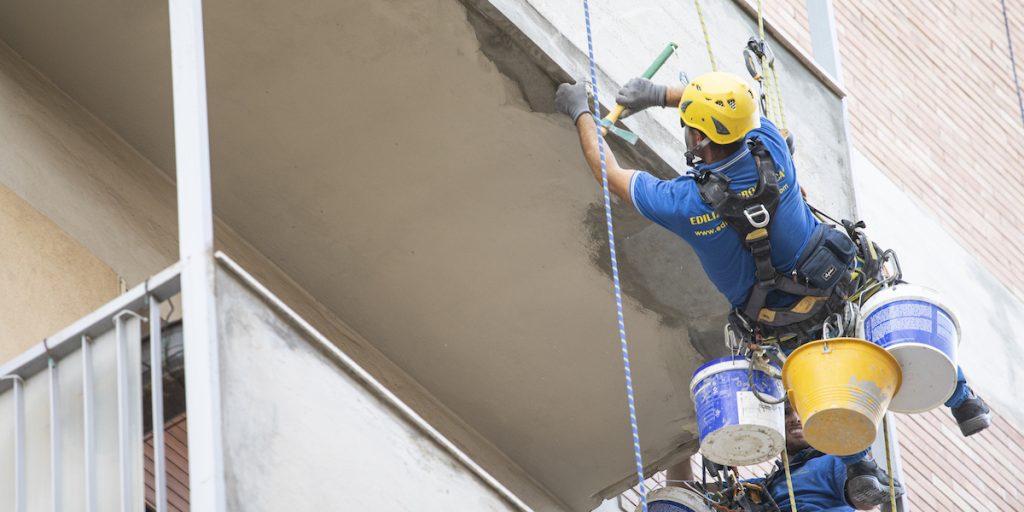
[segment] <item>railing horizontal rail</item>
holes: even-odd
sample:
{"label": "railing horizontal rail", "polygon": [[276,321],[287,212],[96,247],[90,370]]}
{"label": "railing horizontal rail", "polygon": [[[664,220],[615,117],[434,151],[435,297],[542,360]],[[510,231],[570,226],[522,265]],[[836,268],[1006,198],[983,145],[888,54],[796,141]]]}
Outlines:
{"label": "railing horizontal rail", "polygon": [[[47,369],[50,356],[57,361],[80,349],[82,336],[94,337],[113,329],[112,319],[120,312],[126,310],[138,310],[146,304],[147,297],[151,296],[163,301],[177,294],[180,290],[180,263],[176,263],[155,275],[62,330],[42,341],[0,367],[0,376],[17,375],[24,379],[31,377]],[[5,392],[13,386],[11,379],[0,379],[0,393]]]}

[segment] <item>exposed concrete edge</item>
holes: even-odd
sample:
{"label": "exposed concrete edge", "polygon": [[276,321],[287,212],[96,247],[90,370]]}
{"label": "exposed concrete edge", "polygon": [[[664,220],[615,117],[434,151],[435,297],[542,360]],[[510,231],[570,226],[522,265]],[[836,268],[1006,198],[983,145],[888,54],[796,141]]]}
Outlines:
{"label": "exposed concrete edge", "polygon": [[[645,464],[644,471],[645,478],[648,478],[655,473],[664,470],[690,458],[693,454],[697,453],[699,446],[699,439],[695,438],[681,445],[664,457],[653,462]],[[619,481],[601,490],[593,496],[598,499],[605,500],[614,498],[631,488],[637,485],[634,474]]]}
{"label": "exposed concrete edge", "polygon": [[[580,77],[589,77],[588,57],[568,39],[544,16],[525,0],[458,0],[468,8],[485,19],[510,38],[528,59],[537,66],[556,83],[570,82]],[[679,160],[679,156],[665,156],[671,153],[682,153],[671,149],[681,147],[680,139],[661,125],[652,121],[642,122],[642,114],[630,118],[630,130],[640,135],[640,141],[634,146],[623,143],[614,137],[608,137],[609,142],[614,148],[617,155],[631,160],[638,166],[662,178],[672,179],[682,174],[671,162]],[[620,86],[598,67],[599,90],[604,98],[609,98]],[[606,113],[609,109],[602,105],[602,112]]]}
{"label": "exposed concrete edge", "polygon": [[[817,79],[841,99],[847,96],[845,89],[823,68],[818,65],[812,56],[808,54],[802,49],[796,46],[787,34],[773,24],[769,15],[764,15],[763,20],[766,34],[771,35],[775,40],[798,60]],[[747,0],[732,0],[756,22],[757,18],[757,8]]]}

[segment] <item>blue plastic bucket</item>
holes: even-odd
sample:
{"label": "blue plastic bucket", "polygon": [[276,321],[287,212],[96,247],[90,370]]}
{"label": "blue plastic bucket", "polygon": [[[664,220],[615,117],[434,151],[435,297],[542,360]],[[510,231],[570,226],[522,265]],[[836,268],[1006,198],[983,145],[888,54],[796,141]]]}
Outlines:
{"label": "blue plastic bucket", "polygon": [[[701,451],[705,457],[719,464],[731,466],[743,466],[761,463],[770,460],[779,454],[785,445],[784,422],[784,408],[782,404],[771,405],[761,402],[751,389],[748,379],[749,362],[741,355],[714,360],[698,368],[691,379],[690,390],[695,406]],[[752,379],[757,391],[764,397],[781,398],[784,393],[781,382],[756,369]]]}
{"label": "blue plastic bucket", "polygon": [[[708,505],[702,495],[694,491],[678,487],[669,486],[651,491],[648,495],[648,508],[649,512],[713,512],[713,509]],[[636,511],[640,512],[643,505],[637,505]]]}
{"label": "blue plastic bucket", "polygon": [[862,308],[865,338],[890,352],[899,362],[902,368],[902,385],[888,408],[894,412],[909,413],[925,412],[941,405],[951,396],[956,386],[958,345],[960,340],[960,327],[954,312],[940,301],[937,292],[924,287],[907,284],[900,284],[878,292]]}

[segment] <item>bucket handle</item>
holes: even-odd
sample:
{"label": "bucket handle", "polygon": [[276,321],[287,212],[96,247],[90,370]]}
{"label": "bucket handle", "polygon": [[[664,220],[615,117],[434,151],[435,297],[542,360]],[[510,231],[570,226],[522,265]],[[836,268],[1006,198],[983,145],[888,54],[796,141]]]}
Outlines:
{"label": "bucket handle", "polygon": [[[755,364],[752,362],[748,366],[748,384],[751,390],[757,399],[763,403],[770,405],[776,405],[781,404],[787,401],[789,397],[789,390],[784,390],[783,396],[778,399],[771,397],[766,397],[759,392],[754,384],[753,377],[754,368]],[[769,372],[765,372],[772,378],[777,378]]]}
{"label": "bucket handle", "polygon": [[[824,351],[829,352],[827,340],[831,338],[835,338],[842,337],[845,331],[843,315],[837,312],[830,315],[822,324],[822,340],[825,341],[825,346]],[[830,335],[833,330],[836,332],[835,336]]]}

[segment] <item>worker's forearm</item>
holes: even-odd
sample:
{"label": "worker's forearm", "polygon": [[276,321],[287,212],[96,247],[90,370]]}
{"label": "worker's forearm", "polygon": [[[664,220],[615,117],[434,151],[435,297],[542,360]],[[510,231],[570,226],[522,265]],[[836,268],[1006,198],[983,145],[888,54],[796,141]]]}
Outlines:
{"label": "worker's forearm", "polygon": [[[602,182],[602,175],[600,158],[601,156],[597,140],[597,124],[591,115],[582,115],[576,120],[576,125],[580,140],[583,155],[595,178],[599,183]],[[603,141],[606,166],[608,168],[617,167],[617,162],[614,155],[609,148],[606,140]]]}
{"label": "worker's forearm", "polygon": [[679,84],[670,84],[667,89],[666,94],[665,105],[666,107],[675,108],[680,104],[685,87],[685,85]]}
{"label": "worker's forearm", "polygon": [[[601,152],[597,140],[598,126],[591,115],[582,115],[576,120],[576,125],[584,158],[589,166],[596,181],[600,184],[602,180]],[[635,171],[622,169],[619,165],[615,156],[605,139],[603,147],[609,187],[609,191],[628,203],[632,204],[629,192],[630,179]]]}

